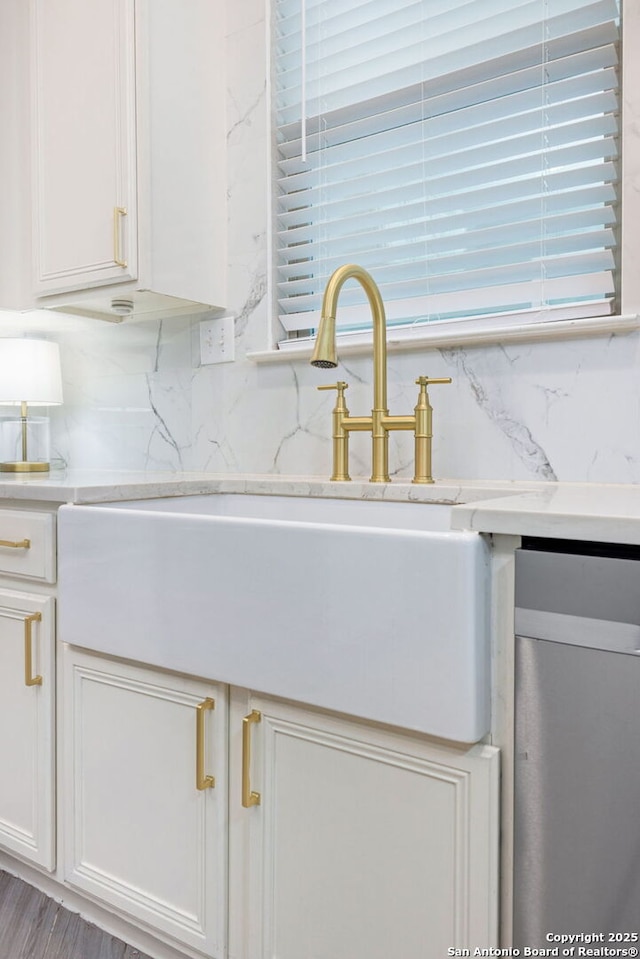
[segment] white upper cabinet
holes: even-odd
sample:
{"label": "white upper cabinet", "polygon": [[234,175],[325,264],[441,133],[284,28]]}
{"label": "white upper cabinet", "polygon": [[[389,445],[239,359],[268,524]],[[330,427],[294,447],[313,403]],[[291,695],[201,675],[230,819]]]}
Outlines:
{"label": "white upper cabinet", "polygon": [[34,281],[36,295],[71,291],[137,278],[136,114],[135,9],[130,0],[33,0],[32,14]]}
{"label": "white upper cabinet", "polygon": [[49,308],[117,321],[131,312],[137,317],[153,318],[226,306],[226,139],[224,59],[224,20],[216,3],[204,0],[32,0],[27,4],[10,0],[2,20],[9,51],[18,45],[24,54],[3,65],[4,88],[0,93],[0,118],[9,134],[0,147],[0,167],[11,179],[11,215],[0,222],[0,249],[12,250],[8,270],[0,276],[0,309]]}

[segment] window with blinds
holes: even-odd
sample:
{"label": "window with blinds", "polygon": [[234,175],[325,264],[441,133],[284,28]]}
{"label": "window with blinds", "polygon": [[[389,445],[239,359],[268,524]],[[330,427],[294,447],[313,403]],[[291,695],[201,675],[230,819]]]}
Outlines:
{"label": "window with blinds", "polygon": [[[369,271],[380,287],[390,325],[411,325],[443,320],[495,317],[520,323],[531,313],[546,320],[603,315],[615,311],[616,283],[620,12],[618,0],[273,0],[274,108],[277,141],[276,198],[277,299],[279,319],[290,338],[317,327],[324,284],[337,266],[354,261]],[[342,331],[366,328],[371,320],[360,286],[348,282],[341,295],[338,326]]]}

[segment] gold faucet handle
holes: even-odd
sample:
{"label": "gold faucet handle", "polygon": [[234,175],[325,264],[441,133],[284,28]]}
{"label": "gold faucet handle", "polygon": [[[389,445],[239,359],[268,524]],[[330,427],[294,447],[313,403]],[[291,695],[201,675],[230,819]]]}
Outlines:
{"label": "gold faucet handle", "polygon": [[319,390],[332,390],[334,389],[338,391],[338,395],[341,396],[348,387],[348,383],[344,381],[338,381],[337,383],[329,385],[321,385],[316,388]]}
{"label": "gold faucet handle", "polygon": [[451,378],[431,378],[421,375],[415,382],[420,388],[417,403],[414,409],[415,421],[414,431],[415,435],[415,470],[414,477],[412,482],[418,484],[429,484],[433,483],[431,458],[432,454],[431,449],[433,433],[432,428],[432,409],[427,391],[427,386],[437,384],[448,384],[452,382]]}
{"label": "gold faucet handle", "polygon": [[345,400],[344,391],[348,388],[348,384],[343,381],[338,381],[337,383],[329,385],[322,385],[317,387],[318,390],[337,390],[336,404],[334,408],[334,414],[340,414],[347,415],[348,411]]}
{"label": "gold faucet handle", "polygon": [[[430,414],[431,409],[429,397],[427,391],[427,386],[436,384],[451,384],[452,378],[430,378],[426,376],[421,376],[414,382],[420,387],[417,405],[414,409],[417,417],[421,411],[426,411]],[[426,434],[431,434],[431,427],[421,424],[420,426],[416,425],[416,436],[420,435],[424,432]]]}
{"label": "gold faucet handle", "polygon": [[421,376],[414,382],[421,387],[426,387],[430,385],[439,384],[449,384],[452,382],[452,378],[430,378],[425,376]]}

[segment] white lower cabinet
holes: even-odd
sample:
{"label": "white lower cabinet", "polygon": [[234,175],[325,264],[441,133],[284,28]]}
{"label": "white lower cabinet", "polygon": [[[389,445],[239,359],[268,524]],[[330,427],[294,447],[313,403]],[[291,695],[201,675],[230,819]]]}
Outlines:
{"label": "white lower cabinet", "polygon": [[64,881],[149,928],[212,957],[225,956],[227,916],[227,688],[99,657],[64,646],[64,792],[65,802]]}
{"label": "white lower cabinet", "polygon": [[0,847],[50,871],[55,867],[55,714],[54,598],[6,589],[0,589],[0,747]]}
{"label": "white lower cabinet", "polygon": [[[498,749],[481,745],[458,748],[237,689],[184,678],[65,647],[64,880],[169,940],[216,959],[441,959],[448,947],[497,946]],[[214,699],[215,709],[200,705]]]}
{"label": "white lower cabinet", "polygon": [[441,959],[450,947],[497,946],[498,750],[487,745],[462,750],[436,745],[420,737],[401,734],[238,690],[231,690],[231,754],[245,759],[231,764],[230,955],[235,959],[383,959],[394,956],[418,959]]}

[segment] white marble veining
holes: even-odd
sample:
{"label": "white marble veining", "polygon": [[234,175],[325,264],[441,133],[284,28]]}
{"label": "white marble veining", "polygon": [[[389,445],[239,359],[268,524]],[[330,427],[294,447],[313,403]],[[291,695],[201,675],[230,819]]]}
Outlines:
{"label": "white marble veining", "polygon": [[[348,357],[332,375],[316,371],[303,361],[260,367],[242,358],[243,337],[239,337],[237,363],[199,367],[196,323],[166,322],[105,328],[62,336],[65,405],[52,412],[54,455],[78,468],[164,469],[327,474],[331,471],[331,394],[317,392],[316,386],[344,377],[350,384],[347,400],[354,415],[371,409],[371,360],[367,357]],[[452,376],[453,384],[430,391],[434,412],[434,475],[482,479],[624,483],[640,482],[640,378],[638,374],[640,335],[633,333],[607,338],[391,355],[389,361],[389,395],[391,412],[409,413],[416,402],[416,375]],[[395,434],[391,441],[390,470],[395,477],[412,476],[411,437]],[[369,438],[363,434],[351,439],[351,473],[364,475],[370,468]]]}

